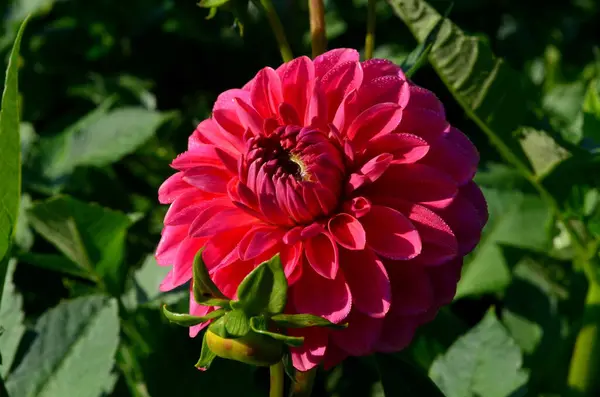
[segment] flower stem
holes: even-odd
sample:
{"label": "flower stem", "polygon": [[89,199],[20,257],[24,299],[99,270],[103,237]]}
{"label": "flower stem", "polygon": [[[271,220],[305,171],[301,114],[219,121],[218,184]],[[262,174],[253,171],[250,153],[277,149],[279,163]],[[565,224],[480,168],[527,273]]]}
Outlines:
{"label": "flower stem", "polygon": [[271,0],[253,0],[254,4],[263,9],[266,15],[278,44],[281,55],[284,62],[287,62],[293,59],[293,55],[280,19]]}
{"label": "flower stem", "polygon": [[595,280],[587,278],[590,280],[586,299],[582,326],[577,337],[568,375],[568,384],[571,395],[580,397],[587,396],[596,396],[599,390],[600,380],[600,286]]}
{"label": "flower stem", "polygon": [[297,371],[295,377],[295,382],[290,393],[290,397],[309,397],[311,394],[315,379],[317,371],[317,367],[315,367],[309,371],[303,372]]}
{"label": "flower stem", "polygon": [[325,11],[323,0],[309,0],[310,26],[311,33],[312,53],[313,58],[325,52],[327,44],[326,34]]}
{"label": "flower stem", "polygon": [[270,388],[269,397],[283,397],[284,389],[284,369],[282,361],[281,361],[276,364],[270,366]]}
{"label": "flower stem", "polygon": [[373,56],[375,41],[376,19],[376,0],[368,0],[367,32],[365,42],[365,56],[366,60],[370,60]]}

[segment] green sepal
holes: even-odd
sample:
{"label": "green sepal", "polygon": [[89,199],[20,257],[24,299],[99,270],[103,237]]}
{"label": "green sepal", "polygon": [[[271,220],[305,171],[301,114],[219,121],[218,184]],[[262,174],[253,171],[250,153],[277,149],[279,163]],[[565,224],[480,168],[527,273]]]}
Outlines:
{"label": "green sepal", "polygon": [[224,319],[225,327],[227,334],[233,337],[242,337],[246,335],[250,332],[250,325],[248,317],[243,310],[235,309],[229,312],[228,312]]}
{"label": "green sepal", "polygon": [[250,318],[250,325],[251,329],[255,332],[272,338],[276,340],[284,343],[289,346],[296,347],[300,347],[304,342],[304,337],[295,337],[273,332],[268,331],[267,320],[262,316],[258,316]]}
{"label": "green sepal", "polygon": [[451,3],[444,15],[436,24],[429,33],[424,41],[417,46],[404,60],[400,66],[408,78],[412,77],[426,62],[443,24],[453,7],[453,3]]}
{"label": "green sepal", "polygon": [[225,323],[225,319],[226,318],[222,317],[212,323],[211,324],[208,328],[208,330],[217,335],[223,338],[228,338],[229,336],[226,329]]}
{"label": "green sepal", "polygon": [[283,343],[267,336],[259,334],[254,332],[250,332],[243,337],[233,339],[220,336],[213,332],[210,328],[206,331],[208,348],[219,357],[258,366],[270,366],[280,361],[284,354]]}
{"label": "green sepal", "polygon": [[234,303],[235,307],[240,307],[249,315],[257,315],[263,313],[277,314],[282,312],[286,305],[288,284],[281,263],[279,253],[266,262],[263,262],[245,277],[238,287],[237,294],[240,303]]}
{"label": "green sepal", "polygon": [[230,2],[232,0],[201,0],[197,5],[202,8],[214,8],[222,6]]}
{"label": "green sepal", "polygon": [[207,339],[207,335],[208,334],[204,333],[203,338],[201,352],[198,362],[195,365],[195,367],[201,370],[207,370],[210,366],[212,362],[217,356],[208,346]]}
{"label": "green sepal", "polygon": [[282,359],[282,363],[286,374],[291,381],[293,386],[297,381],[296,378],[296,368],[294,367],[291,355],[289,351],[287,351],[284,355]]}
{"label": "green sepal", "polygon": [[281,327],[288,328],[295,328],[320,327],[325,327],[335,329],[342,329],[347,328],[348,323],[340,324],[333,323],[326,319],[321,317],[309,314],[278,314],[271,317],[271,320]]}
{"label": "green sepal", "polygon": [[211,8],[210,8],[209,14],[205,17],[206,20],[210,20],[214,18],[216,16],[218,9],[215,7]]}
{"label": "green sepal", "polygon": [[171,322],[181,326],[188,327],[196,325],[214,319],[219,318],[226,313],[226,309],[219,309],[211,312],[205,316],[200,317],[187,314],[177,313],[172,312],[168,310],[166,305],[163,305],[162,309],[163,313],[167,319]]}
{"label": "green sepal", "polygon": [[207,306],[216,306],[228,308],[230,300],[224,295],[214,283],[210,277],[209,273],[202,259],[203,248],[198,251],[194,259],[193,266],[193,294],[195,301],[199,304]]}

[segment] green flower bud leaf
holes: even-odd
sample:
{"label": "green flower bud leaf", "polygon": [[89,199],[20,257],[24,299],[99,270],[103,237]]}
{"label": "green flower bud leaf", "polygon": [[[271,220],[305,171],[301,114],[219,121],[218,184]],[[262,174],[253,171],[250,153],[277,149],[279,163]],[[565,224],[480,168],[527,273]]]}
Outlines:
{"label": "green flower bud leaf", "polygon": [[228,308],[230,300],[222,293],[212,280],[202,258],[204,247],[199,250],[194,259],[193,268],[193,294],[195,301],[199,304],[209,306],[219,306]]}
{"label": "green flower bud leaf", "polygon": [[340,324],[333,323],[326,319],[321,317],[309,314],[278,314],[271,317],[271,320],[281,327],[288,328],[294,328],[321,327],[325,327],[335,329],[342,329],[347,328],[348,323]]}
{"label": "green flower bud leaf", "polygon": [[283,343],[266,336],[252,332],[243,337],[234,339],[225,338],[213,332],[210,326],[206,333],[206,337],[208,348],[219,357],[258,366],[270,366],[280,361],[284,354]]}
{"label": "green flower bud leaf", "polygon": [[279,253],[268,261],[261,264],[248,274],[240,284],[237,291],[239,302],[234,305],[243,309],[250,316],[260,314],[266,312],[272,314],[276,314],[280,313],[284,310],[287,299],[287,280],[281,264]]}
{"label": "green flower bud leaf", "polygon": [[207,342],[207,333],[205,333],[203,337],[201,352],[198,362],[195,365],[197,369],[203,370],[207,370],[210,366],[212,362],[217,355],[213,352],[210,349]]}
{"label": "green flower bud leaf", "polygon": [[202,8],[214,8],[222,6],[230,2],[232,0],[201,0],[197,5]]}
{"label": "green flower bud leaf", "polygon": [[188,327],[196,325],[222,316],[227,312],[223,309],[219,309],[211,312],[205,316],[200,317],[187,314],[177,313],[172,312],[168,310],[166,305],[163,305],[162,311],[166,318],[171,322],[181,326]]}
{"label": "green flower bud leaf", "polygon": [[218,9],[215,7],[211,8],[210,8],[209,14],[205,17],[206,20],[210,20],[214,18],[216,16],[217,12]]}
{"label": "green flower bud leaf", "polygon": [[262,316],[250,318],[250,326],[253,331],[260,334],[270,337],[274,339],[282,342],[289,346],[296,347],[300,347],[304,342],[304,337],[295,337],[273,332],[267,331],[267,323],[266,319]]}
{"label": "green flower bud leaf", "polygon": [[242,337],[246,335],[250,332],[250,325],[248,316],[243,311],[238,309],[234,309],[226,315],[224,319],[225,323],[225,328],[228,335],[235,337]]}
{"label": "green flower bud leaf", "polygon": [[225,322],[225,318],[221,317],[210,325],[208,329],[209,330],[213,333],[223,338],[225,338],[229,337],[229,335],[226,330]]}

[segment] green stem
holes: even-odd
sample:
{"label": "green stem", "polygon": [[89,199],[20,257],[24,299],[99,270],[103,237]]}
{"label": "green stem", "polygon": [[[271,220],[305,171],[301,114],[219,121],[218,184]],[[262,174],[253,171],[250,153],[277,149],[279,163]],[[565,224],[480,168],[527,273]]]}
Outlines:
{"label": "green stem", "polygon": [[270,366],[270,388],[269,397],[283,397],[284,391],[284,368],[283,363],[284,362],[280,361],[276,364]]}
{"label": "green stem", "polygon": [[325,10],[323,0],[309,0],[310,28],[311,32],[312,54],[313,58],[325,52],[327,45],[325,15]]}
{"label": "green stem", "polygon": [[577,337],[573,354],[571,361],[568,379],[568,385],[572,396],[597,396],[598,388],[597,388],[600,383],[600,285],[594,282],[590,282],[586,300],[582,326]]}
{"label": "green stem", "polygon": [[367,31],[365,42],[365,56],[366,60],[370,60],[373,56],[375,41],[376,19],[376,0],[368,0]]}
{"label": "green stem", "polygon": [[254,4],[263,9],[266,15],[278,44],[281,55],[284,62],[287,62],[293,59],[293,55],[280,19],[271,0],[253,0]]}
{"label": "green stem", "polygon": [[295,381],[290,392],[290,397],[309,397],[312,391],[317,371],[317,367],[315,367],[309,371],[303,372],[297,371],[295,377]]}

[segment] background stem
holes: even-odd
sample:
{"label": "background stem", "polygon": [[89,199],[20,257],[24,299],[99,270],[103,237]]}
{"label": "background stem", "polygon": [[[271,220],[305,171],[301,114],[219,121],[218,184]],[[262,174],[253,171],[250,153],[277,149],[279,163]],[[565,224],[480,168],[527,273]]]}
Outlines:
{"label": "background stem", "polygon": [[570,391],[570,395],[574,397],[593,396],[599,395],[597,387],[600,382],[600,284],[590,280],[589,288],[587,293],[582,326],[577,337],[573,354],[571,361],[568,379],[568,384]]}
{"label": "background stem", "polygon": [[266,15],[272,30],[277,41],[282,58],[285,63],[293,59],[293,55],[282,24],[278,16],[274,6],[271,0],[253,0],[254,4],[263,9]]}
{"label": "background stem", "polygon": [[368,60],[372,58],[373,56],[375,41],[376,19],[376,0],[368,0],[367,31],[365,42],[365,59]]}
{"label": "background stem", "polygon": [[290,393],[290,397],[309,397],[311,394],[315,379],[317,371],[317,367],[315,367],[308,371],[304,372],[296,371],[295,382],[292,386]]}
{"label": "background stem", "polygon": [[327,45],[326,33],[325,12],[323,0],[309,0],[310,26],[311,32],[312,54],[313,58],[325,52]]}
{"label": "background stem", "polygon": [[283,364],[281,361],[275,364],[270,367],[270,388],[269,397],[283,397],[284,389],[284,369]]}

